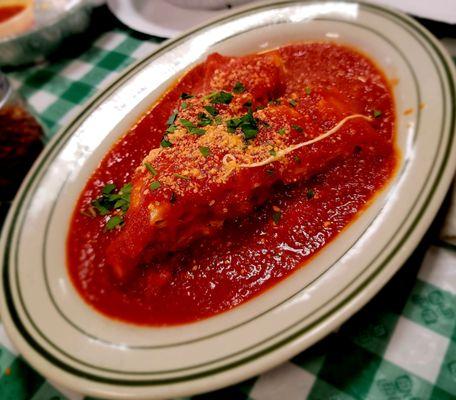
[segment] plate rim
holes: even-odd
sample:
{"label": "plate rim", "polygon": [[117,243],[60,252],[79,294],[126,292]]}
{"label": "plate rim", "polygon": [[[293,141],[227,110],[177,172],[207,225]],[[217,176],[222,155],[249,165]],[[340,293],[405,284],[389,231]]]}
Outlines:
{"label": "plate rim", "polygon": [[[305,347],[309,346],[328,333],[339,322],[344,321],[370,300],[401,266],[406,257],[411,253],[433,219],[439,208],[452,177],[451,166],[455,167],[456,159],[449,155],[456,155],[456,146],[453,140],[455,119],[453,114],[449,130],[451,136],[451,140],[448,146],[448,160],[442,166],[442,175],[435,185],[435,192],[429,195],[429,207],[417,221],[415,226],[411,227],[412,233],[387,263],[374,275],[375,279],[369,279],[363,283],[361,292],[351,294],[338,305],[334,313],[323,316],[319,325],[316,322],[305,328],[310,330],[314,324],[317,331],[312,339],[307,341]],[[137,69],[144,63],[148,63],[155,55],[159,55],[169,47],[179,42],[194,33],[217,22],[221,22],[245,11],[268,6],[299,3],[308,4],[314,3],[322,4],[328,1],[308,1],[286,0],[284,1],[255,4],[239,8],[231,13],[204,24],[183,34],[172,40],[166,42],[151,53],[128,68],[114,81],[104,89],[94,95],[68,125],[62,128],[54,137],[40,156],[25,179],[9,213],[2,232],[2,237],[0,245],[2,253],[8,245],[6,235],[7,230],[11,228],[14,212],[20,212],[19,199],[27,195],[29,184],[33,183],[33,178],[45,162],[46,158],[51,156],[54,152],[59,150],[56,146],[64,137],[72,135],[76,126],[99,104],[103,102],[108,96],[128,79],[133,71]],[[384,7],[361,3],[362,5],[386,11],[407,21],[419,33],[427,39],[441,59],[440,64],[447,73],[453,96],[455,95],[454,82],[454,65],[439,42],[424,28],[408,16]],[[272,360],[263,362],[263,367],[254,367],[254,375],[286,359],[303,349],[303,345],[299,346],[302,333],[298,332],[283,343],[273,346],[283,350],[281,357],[275,356]],[[22,354],[27,353],[21,348],[26,348],[30,344],[18,345],[22,339],[11,335],[13,328],[7,324],[4,325],[13,341],[21,350]],[[5,315],[10,316],[6,311],[2,292],[0,303],[5,322]],[[234,379],[225,379],[225,382],[214,384],[213,388],[232,383]],[[89,393],[106,395],[106,392],[95,391]],[[268,350],[268,355],[273,356],[276,349]],[[245,367],[252,365],[252,361],[246,360]],[[260,355],[256,362],[261,362],[265,356]],[[344,1],[349,4],[360,4],[355,1]],[[38,355],[35,360],[38,365],[40,356]],[[3,272],[6,264],[2,262]],[[210,389],[206,385],[203,390]],[[121,394],[124,399],[126,394]]]}

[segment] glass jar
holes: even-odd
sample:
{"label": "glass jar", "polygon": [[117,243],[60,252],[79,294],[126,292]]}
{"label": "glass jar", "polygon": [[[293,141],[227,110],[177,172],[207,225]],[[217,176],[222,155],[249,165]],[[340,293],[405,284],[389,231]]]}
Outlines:
{"label": "glass jar", "polygon": [[0,224],[2,223],[16,192],[29,169],[43,148],[43,131],[40,125],[27,109],[24,102],[14,90],[5,75],[0,72]]}

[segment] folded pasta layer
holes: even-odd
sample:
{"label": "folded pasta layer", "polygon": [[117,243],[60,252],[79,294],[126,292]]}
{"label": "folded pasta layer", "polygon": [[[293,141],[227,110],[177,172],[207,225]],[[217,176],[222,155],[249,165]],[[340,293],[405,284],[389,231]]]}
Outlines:
{"label": "folded pasta layer", "polygon": [[139,265],[147,265],[157,258],[184,248],[199,239],[211,235],[220,230],[226,220],[245,216],[268,198],[274,185],[280,182],[287,184],[308,179],[359,151],[380,153],[388,147],[386,138],[381,137],[371,125],[369,118],[356,114],[356,109],[334,91],[314,90],[305,86],[290,93],[286,91],[286,70],[278,53],[271,52],[266,56],[252,56],[240,58],[230,58],[212,54],[206,62],[204,81],[200,93],[185,94],[177,103],[160,147],[151,150],[133,176],[130,205],[124,225],[107,250],[107,260],[118,279],[124,279],[131,275]]}

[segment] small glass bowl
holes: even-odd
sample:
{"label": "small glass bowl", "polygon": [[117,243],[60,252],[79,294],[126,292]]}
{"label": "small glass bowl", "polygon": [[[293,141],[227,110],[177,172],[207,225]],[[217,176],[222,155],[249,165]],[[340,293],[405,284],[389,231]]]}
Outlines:
{"label": "small glass bowl", "polygon": [[83,32],[90,24],[90,13],[92,6],[89,2],[82,0],[34,0],[30,7],[0,25],[17,22],[16,26],[8,36],[0,36],[0,66],[14,66],[41,61],[58,47],[64,39],[71,35]]}

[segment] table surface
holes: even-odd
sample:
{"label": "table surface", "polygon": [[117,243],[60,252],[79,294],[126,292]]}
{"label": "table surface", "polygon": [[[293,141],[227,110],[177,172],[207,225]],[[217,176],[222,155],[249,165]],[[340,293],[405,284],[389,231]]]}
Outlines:
{"label": "table surface", "polygon": [[[214,392],[192,397],[192,399],[253,399],[257,400],[298,399],[452,399],[456,399],[456,247],[439,239],[439,232],[446,215],[446,203],[416,250],[403,267],[375,298],[337,331],[309,349],[271,371],[233,386]],[[162,39],[149,37],[135,33],[119,23],[105,8],[95,9],[92,27],[82,38],[67,45],[47,62],[41,65],[6,71],[8,76],[45,128],[47,141],[83,108],[84,102],[118,76],[128,65],[149,53],[159,45]],[[52,385],[31,368],[14,350],[0,323],[0,399],[28,399],[81,399],[85,397]],[[447,34],[451,27],[430,23],[429,27],[437,34]],[[456,40],[443,39],[456,62]]]}

